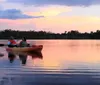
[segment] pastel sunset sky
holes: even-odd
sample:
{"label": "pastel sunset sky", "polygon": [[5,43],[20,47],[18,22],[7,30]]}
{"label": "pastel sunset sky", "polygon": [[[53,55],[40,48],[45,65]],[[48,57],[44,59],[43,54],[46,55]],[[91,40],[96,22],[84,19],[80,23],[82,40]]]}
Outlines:
{"label": "pastel sunset sky", "polygon": [[77,30],[80,32],[88,32],[93,31],[100,30],[100,0],[0,0],[0,30],[8,29],[19,30],[34,30],[38,31],[42,30],[45,31],[49,31],[57,33],[61,33],[65,31],[76,30]]}

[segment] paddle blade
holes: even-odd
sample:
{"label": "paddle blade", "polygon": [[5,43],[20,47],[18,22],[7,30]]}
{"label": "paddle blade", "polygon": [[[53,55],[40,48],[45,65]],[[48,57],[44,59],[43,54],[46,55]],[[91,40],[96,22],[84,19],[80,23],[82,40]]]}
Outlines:
{"label": "paddle blade", "polygon": [[2,53],[0,53],[0,57],[3,57],[5,55]]}
{"label": "paddle blade", "polygon": [[5,44],[0,44],[0,46],[8,46]]}

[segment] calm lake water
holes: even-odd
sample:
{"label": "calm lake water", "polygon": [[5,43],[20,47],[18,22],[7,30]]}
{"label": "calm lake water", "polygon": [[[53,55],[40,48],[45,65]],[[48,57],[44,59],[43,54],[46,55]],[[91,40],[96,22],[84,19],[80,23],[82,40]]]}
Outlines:
{"label": "calm lake water", "polygon": [[[0,85],[100,85],[100,41],[98,40],[37,40],[31,41],[33,40],[28,40],[28,42],[32,44],[34,43],[38,45],[43,45],[43,49],[40,55],[36,54],[29,55],[23,59],[16,54],[15,55],[14,57],[9,57],[8,53],[6,51],[6,46],[2,47],[0,47],[0,53],[2,53],[5,55],[2,57],[0,57]],[[7,41],[1,40],[0,43],[7,43]],[[26,62],[25,60],[26,58]]]}

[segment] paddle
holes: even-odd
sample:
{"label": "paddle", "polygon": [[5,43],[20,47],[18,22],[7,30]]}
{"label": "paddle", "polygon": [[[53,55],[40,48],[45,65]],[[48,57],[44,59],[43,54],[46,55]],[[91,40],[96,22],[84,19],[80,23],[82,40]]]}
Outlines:
{"label": "paddle", "polygon": [[5,55],[2,53],[0,53],[0,57],[3,57]]}
{"label": "paddle", "polygon": [[0,46],[9,46],[6,44],[0,44]]}
{"label": "paddle", "polygon": [[[9,45],[6,44],[0,44],[0,47],[7,46]],[[28,47],[30,47],[30,44],[27,44]]]}

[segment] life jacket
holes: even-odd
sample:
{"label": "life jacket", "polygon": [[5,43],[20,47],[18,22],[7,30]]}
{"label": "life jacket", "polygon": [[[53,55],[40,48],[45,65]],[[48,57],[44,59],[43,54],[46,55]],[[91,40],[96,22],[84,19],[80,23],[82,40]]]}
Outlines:
{"label": "life jacket", "polygon": [[9,40],[11,44],[12,45],[16,45],[17,44],[15,40]]}

